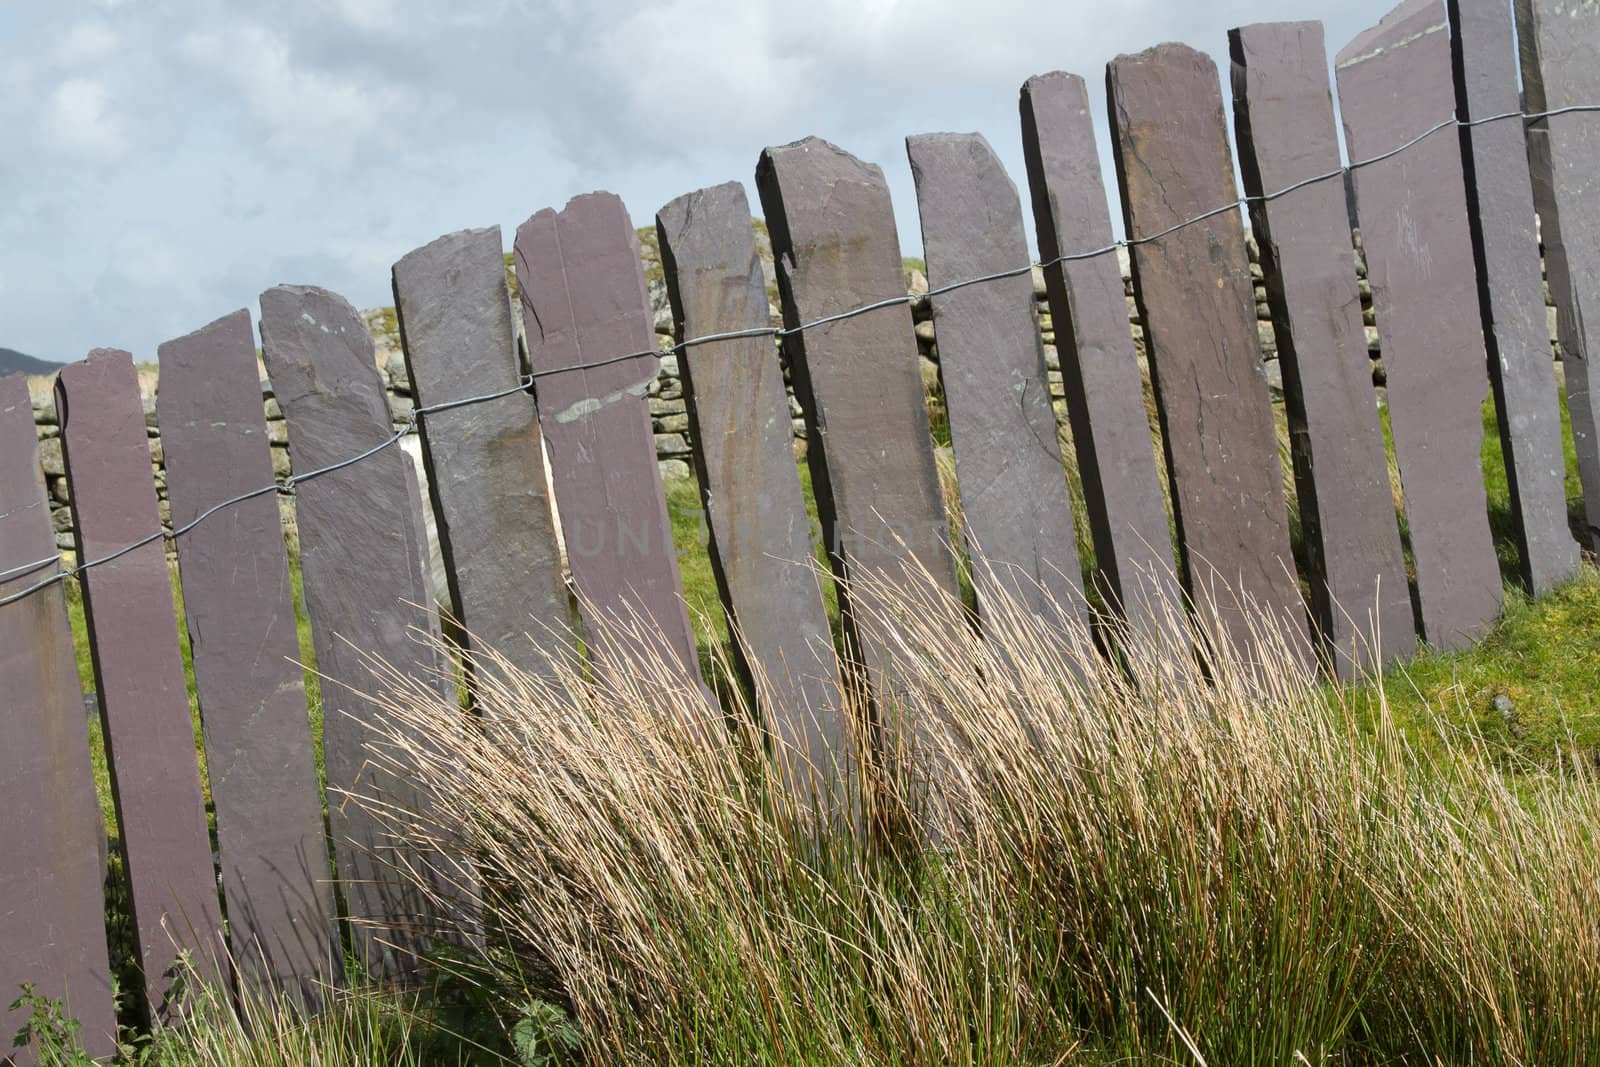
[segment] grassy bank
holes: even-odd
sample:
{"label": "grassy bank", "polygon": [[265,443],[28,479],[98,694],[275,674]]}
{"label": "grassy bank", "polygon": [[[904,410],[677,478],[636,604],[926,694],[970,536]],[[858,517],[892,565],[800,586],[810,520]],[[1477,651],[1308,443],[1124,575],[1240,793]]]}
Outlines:
{"label": "grassy bank", "polygon": [[[1200,663],[1127,642],[1122,669],[1104,665],[1085,631],[1042,624],[1019,610],[990,613],[990,641],[975,639],[959,603],[917,582],[874,590],[870,631],[895,635],[897,688],[879,708],[894,761],[849,767],[820,804],[798,799],[750,729],[727,730],[669,664],[643,658],[596,686],[576,662],[551,679],[521,679],[489,695],[505,731],[475,729],[435,691],[420,687],[386,706],[378,756],[417,782],[435,814],[463,828],[483,906],[496,917],[484,950],[456,959],[457,988],[441,999],[367,990],[309,1025],[279,1012],[242,1026],[224,1005],[204,1008],[187,1037],[163,1036],[146,1047],[154,1064],[441,1063],[1107,1067],[1111,1064],[1600,1064],[1599,791],[1590,760],[1572,751],[1508,768],[1474,725],[1417,719],[1437,740],[1414,745],[1379,691],[1343,691],[1301,671],[1266,632],[1246,657],[1212,648]],[[758,712],[735,703],[734,719],[753,723]],[[864,840],[859,823],[894,830]]]}

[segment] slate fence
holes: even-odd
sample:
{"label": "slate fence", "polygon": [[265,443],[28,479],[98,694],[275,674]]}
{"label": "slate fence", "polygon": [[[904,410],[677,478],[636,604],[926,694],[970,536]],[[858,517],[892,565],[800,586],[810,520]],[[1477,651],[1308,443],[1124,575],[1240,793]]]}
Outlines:
{"label": "slate fence", "polygon": [[[1230,34],[1235,137],[1226,128],[1218,70],[1205,53],[1170,43],[1110,62],[1106,82],[1141,347],[1136,349],[1083,78],[1056,72],[1027,80],[1020,103],[1031,210],[1093,557],[1088,589],[1140,637],[1163,640],[1151,599],[1183,596],[1221,637],[1245,633],[1244,598],[1342,677],[1414,650],[1467,643],[1494,619],[1503,593],[1479,460],[1484,398],[1495,397],[1522,579],[1539,592],[1575,573],[1581,553],[1568,519],[1557,390],[1565,389],[1584,490],[1582,537],[1600,537],[1600,483],[1585,327],[1600,311],[1600,6],[1520,0],[1517,31],[1500,0],[1408,0],[1338,53],[1334,85],[1353,165],[1341,168],[1320,23],[1256,24]],[[489,644],[535,673],[570,643],[575,609],[597,671],[635,652],[624,614],[649,620],[692,691],[704,692],[668,522],[649,400],[662,360],[634,226],[617,197],[596,192],[535,214],[516,230],[513,306],[497,228],[452,233],[402,258],[392,274],[412,405],[398,428],[366,321],[336,293],[283,285],[261,295],[258,334],[293,473],[275,461],[249,313],[241,310],[160,347],[159,427],[171,534],[164,534],[138,377],[129,353],[101,349],[59,372],[54,397],[67,498],[147,1003],[155,1018],[169,1015],[173,958],[188,951],[218,980],[297,991],[312,1006],[340,968],[341,926],[368,972],[404,979],[428,909],[387,874],[398,846],[346,790],[417,802],[365,759],[362,695],[379,686],[362,653],[425,685],[450,673],[412,630],[439,622],[411,605],[429,603],[426,515],[436,527],[452,612],[474,637],[460,649],[471,689]],[[836,578],[898,578],[913,564],[957,591],[919,357],[935,343],[979,620],[1003,586],[1044,610],[1089,615],[1019,193],[981,135],[909,137],[930,291],[909,297],[883,172],[815,137],[763,151],[754,177],[776,264],[783,326],[774,328],[744,187],[732,182],[674,199],[655,218],[694,461],[724,608],[775,687],[762,715],[770,732],[825,765],[841,749],[844,680],[882,687],[893,655],[855,630],[863,605],[841,586],[842,656],[805,559],[813,552],[792,441],[791,391],[801,410],[822,534]],[[0,380],[0,745],[0,991],[25,982],[68,1002],[94,1052],[109,1052],[113,1031],[100,826],[60,560],[26,381]],[[301,673],[279,499],[291,502],[322,690],[326,828]],[[1273,327],[1306,566],[1295,564],[1254,275]],[[175,543],[216,827],[209,835],[164,543]],[[1415,585],[1409,582],[1368,351],[1376,327]],[[1253,271],[1232,174],[1235,141],[1260,260]],[[1540,224],[1563,374],[1552,361],[1540,260]],[[426,487],[396,444],[414,426],[422,441]],[[1373,322],[1365,321],[1351,225],[1359,222]],[[1161,431],[1149,432],[1145,363]]]}

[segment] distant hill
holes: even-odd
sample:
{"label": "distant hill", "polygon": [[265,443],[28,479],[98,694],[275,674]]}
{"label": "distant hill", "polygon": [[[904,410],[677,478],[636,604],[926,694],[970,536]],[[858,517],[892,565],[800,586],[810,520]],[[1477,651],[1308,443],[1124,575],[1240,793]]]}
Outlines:
{"label": "distant hill", "polygon": [[31,374],[49,374],[59,369],[60,365],[21,353],[8,348],[0,348],[0,376],[21,372]]}

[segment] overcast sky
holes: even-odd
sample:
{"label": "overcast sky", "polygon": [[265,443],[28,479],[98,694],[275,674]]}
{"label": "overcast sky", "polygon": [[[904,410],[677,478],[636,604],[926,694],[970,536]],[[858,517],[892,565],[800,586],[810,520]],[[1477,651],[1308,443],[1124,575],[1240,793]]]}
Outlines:
{"label": "overcast sky", "polygon": [[599,187],[619,193],[639,226],[674,195],[732,178],[743,181],[755,205],[751,174],[762,147],[816,133],[886,168],[907,255],[920,248],[904,135],[939,130],[982,131],[1023,181],[1016,92],[1028,75],[1061,68],[1088,77],[1103,131],[1103,64],[1114,55],[1174,39],[1208,50],[1225,66],[1227,29],[1250,21],[1325,17],[1330,54],[1382,15],[1391,0],[915,0],[448,0],[0,0],[0,345],[56,361],[79,358],[94,345],[125,347],[150,360],[158,343],[244,305],[282,281],[326,285],[363,307],[389,303],[389,266],[408,250],[451,230],[498,223],[507,237],[529,213]]}

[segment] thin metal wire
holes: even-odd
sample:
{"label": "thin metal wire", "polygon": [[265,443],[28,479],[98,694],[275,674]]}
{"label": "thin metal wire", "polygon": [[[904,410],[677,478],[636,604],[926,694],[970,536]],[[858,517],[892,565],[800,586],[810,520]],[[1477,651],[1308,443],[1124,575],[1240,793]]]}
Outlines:
{"label": "thin metal wire", "polygon": [[[1188,227],[1255,203],[1271,202],[1308,187],[1391,159],[1447,128],[1470,128],[1521,117],[1526,125],[1569,113],[1600,112],[1600,104],[1578,104],[1536,112],[1511,111],[1471,120],[1445,119],[1392,149],[1265,194],[1246,195],[1151,234],[1120,240],[1089,250],[1063,254],[1049,260],[943,284],[922,294],[893,296],[787,327],[760,327],[703,335],[678,341],[668,347],[627,353],[569,366],[535,370],[521,376],[515,386],[489,393],[415,408],[397,430],[380,443],[350,458],[290,477],[214,504],[172,531],[157,531],[108,554],[63,570],[0,599],[1,608],[95,567],[106,564],[158,540],[176,540],[219,511],[267,494],[293,495],[296,486],[354,465],[390,447],[417,430],[419,417],[494,401],[532,390],[539,379],[553,375],[593,370],[641,358],[680,354],[695,346],[722,341],[762,337],[780,339],[877,311],[1067,263],[1085,260],[1158,241]],[[60,554],[0,572],[0,583],[64,561]]]}

